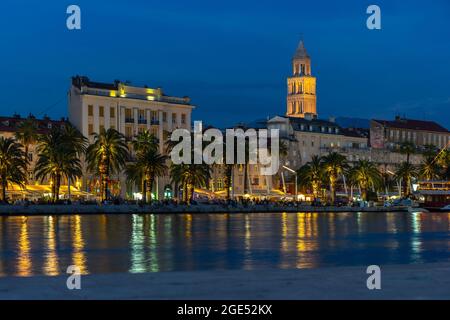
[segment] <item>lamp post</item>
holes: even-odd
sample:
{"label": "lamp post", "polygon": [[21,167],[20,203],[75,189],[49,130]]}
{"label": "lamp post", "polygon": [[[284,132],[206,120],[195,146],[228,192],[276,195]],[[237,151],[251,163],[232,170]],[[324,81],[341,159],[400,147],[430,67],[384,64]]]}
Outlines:
{"label": "lamp post", "polygon": [[295,199],[296,201],[298,200],[297,196],[298,198],[297,185],[297,172],[294,170],[284,165],[282,167],[287,170],[290,171],[290,172],[295,174]]}

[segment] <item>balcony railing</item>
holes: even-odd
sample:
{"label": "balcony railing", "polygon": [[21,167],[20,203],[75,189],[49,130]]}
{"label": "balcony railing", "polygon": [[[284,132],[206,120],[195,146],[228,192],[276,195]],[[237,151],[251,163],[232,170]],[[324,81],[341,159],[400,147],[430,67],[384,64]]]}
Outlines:
{"label": "balcony railing", "polygon": [[150,125],[159,125],[160,124],[159,120],[155,119],[152,119],[150,123],[152,124]]}
{"label": "balcony railing", "polygon": [[147,124],[147,120],[145,119],[138,119],[138,124]]}
{"label": "balcony railing", "polygon": [[125,118],[125,123],[134,123],[134,118]]}

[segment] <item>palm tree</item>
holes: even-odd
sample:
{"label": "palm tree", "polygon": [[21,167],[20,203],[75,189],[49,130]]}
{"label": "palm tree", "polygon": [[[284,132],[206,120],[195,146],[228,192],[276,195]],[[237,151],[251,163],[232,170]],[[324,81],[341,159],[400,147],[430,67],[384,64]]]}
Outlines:
{"label": "palm tree", "polygon": [[149,130],[145,130],[141,132],[140,132],[135,138],[132,143],[133,149],[136,153],[138,152],[142,152],[146,151],[150,149],[153,150],[157,150],[159,145],[158,138],[152,134]]}
{"label": "palm tree", "polygon": [[[88,142],[87,138],[74,126],[70,122],[66,122],[64,126],[63,133],[65,140],[67,144],[77,156],[79,159],[85,154]],[[68,194],[69,200],[71,195],[71,179],[72,178],[68,177]]]}
{"label": "palm tree", "polygon": [[407,162],[402,162],[398,167],[395,173],[395,175],[396,179],[400,181],[401,180],[403,184],[403,193],[405,196],[409,196],[411,192],[411,180],[419,175],[415,166]]}
{"label": "palm tree", "polygon": [[298,183],[302,186],[307,188],[311,188],[313,193],[314,199],[315,201],[319,196],[319,192],[322,184],[324,180],[324,170],[322,161],[320,157],[315,154],[310,161],[298,169],[297,173],[298,177]]}
{"label": "palm tree", "polygon": [[410,155],[416,151],[416,147],[414,144],[414,143],[407,141],[400,143],[400,153],[401,153],[406,155],[406,163],[410,164]]}
{"label": "palm tree", "polygon": [[359,160],[350,170],[350,180],[357,184],[361,189],[361,196],[364,201],[367,201],[367,192],[369,187],[375,189],[379,187],[383,184],[383,178],[379,170],[375,164],[367,160]]}
{"label": "palm tree", "polygon": [[22,149],[22,145],[16,142],[12,138],[8,138],[0,137],[0,182],[2,190],[1,202],[7,202],[6,193],[7,188],[9,183],[14,183],[24,187],[26,179],[26,170],[28,161],[25,155],[25,153]]}
{"label": "palm tree", "polygon": [[437,157],[437,161],[440,166],[441,166],[442,170],[441,178],[445,180],[446,180],[450,179],[450,151],[449,149],[445,149],[441,151]]}
{"label": "palm tree", "polygon": [[66,133],[66,131],[60,127],[53,127],[47,134],[41,135],[38,139],[38,145],[37,149],[39,154],[39,158],[35,167],[36,178],[41,180],[41,182],[46,178],[50,178],[52,189],[52,200],[53,202],[59,199],[59,193],[62,179],[66,178],[67,180],[74,179],[82,176],[82,169],[78,149],[83,147],[75,143]]}
{"label": "palm tree", "polygon": [[336,152],[332,152],[327,155],[323,157],[323,165],[325,173],[328,177],[329,183],[330,188],[331,202],[334,203],[336,198],[336,184],[338,179],[340,175],[344,174],[348,167],[346,157]]}
{"label": "palm tree", "polygon": [[[30,116],[25,120],[18,125],[17,130],[15,134],[15,139],[23,145],[25,151],[24,155],[28,160],[29,149],[32,144],[36,143],[38,136],[38,128],[35,119]],[[27,168],[25,168],[25,169],[27,173]],[[28,161],[25,162],[28,164]]]}
{"label": "palm tree", "polygon": [[103,127],[99,133],[94,133],[94,143],[87,148],[86,155],[86,159],[88,163],[88,169],[93,172],[99,175],[102,188],[101,195],[102,202],[108,198],[108,190],[109,178],[112,173],[118,172],[124,167],[129,156],[128,148],[125,140],[125,136],[114,129],[109,128],[107,131]]}
{"label": "palm tree", "polygon": [[153,185],[155,178],[164,174],[167,169],[166,163],[168,158],[166,155],[161,155],[158,151],[158,141],[156,137],[148,131],[142,131],[133,142],[133,147],[136,154],[135,161],[127,165],[126,169],[127,179],[131,182],[138,184],[141,184],[142,188],[143,201],[147,202],[147,193],[149,196],[149,201],[151,201],[151,197]]}
{"label": "palm tree", "polygon": [[441,169],[437,162],[435,157],[426,157],[423,161],[421,165],[419,167],[419,174],[423,179],[428,180],[432,180],[439,177],[440,173],[440,169]]}
{"label": "palm tree", "polygon": [[211,167],[205,164],[172,164],[170,168],[170,173],[172,182],[181,185],[183,189],[183,193],[182,200],[188,202],[193,198],[194,188],[197,187],[201,187],[207,184],[208,179],[210,179],[210,175]]}

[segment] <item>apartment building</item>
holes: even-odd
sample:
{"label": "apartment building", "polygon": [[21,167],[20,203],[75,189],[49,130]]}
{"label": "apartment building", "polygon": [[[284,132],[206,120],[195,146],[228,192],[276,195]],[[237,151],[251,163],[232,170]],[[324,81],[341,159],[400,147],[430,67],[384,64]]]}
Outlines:
{"label": "apartment building", "polygon": [[[190,97],[178,97],[166,95],[161,88],[139,87],[117,80],[111,83],[95,82],[84,76],[74,76],[69,91],[69,121],[75,126],[92,142],[94,133],[98,132],[103,128],[113,128],[124,134],[129,141],[140,132],[148,129],[159,139],[160,153],[165,152],[164,144],[171,132],[178,128],[191,129],[191,113],[194,107],[190,102]],[[122,196],[136,194],[135,190],[126,185],[124,176],[120,175],[116,177],[115,193]],[[159,179],[156,188],[156,197],[161,198],[170,186],[169,177]],[[84,180],[84,185],[88,191],[92,192],[97,182],[95,178],[86,174]]]}
{"label": "apartment building", "polygon": [[380,149],[384,148],[393,149],[397,147],[403,142],[410,142],[419,147],[419,148],[428,145],[433,145],[439,148],[443,148],[449,144],[450,140],[450,133],[448,130],[437,123],[432,121],[428,121],[408,119],[397,116],[394,121],[386,120],[372,120],[370,130],[370,141],[372,148]]}

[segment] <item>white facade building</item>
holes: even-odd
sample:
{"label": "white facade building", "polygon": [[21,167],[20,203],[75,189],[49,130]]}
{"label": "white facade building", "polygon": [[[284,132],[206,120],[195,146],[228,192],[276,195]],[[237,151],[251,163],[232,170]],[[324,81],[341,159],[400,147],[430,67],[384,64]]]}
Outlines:
{"label": "white facade building", "polygon": [[[136,87],[117,81],[110,83],[91,82],[87,77],[77,76],[72,78],[72,82],[69,94],[69,121],[80,130],[82,134],[88,138],[91,144],[93,140],[93,133],[98,133],[102,128],[107,129],[112,128],[117,130],[130,140],[140,132],[147,130],[151,131],[159,140],[161,154],[165,151],[164,144],[168,136],[174,129],[183,128],[190,130],[191,126],[191,113],[194,107],[190,102],[190,97],[174,97],[165,95],[161,88]],[[157,193],[160,199],[164,192],[163,188],[169,183],[169,178],[165,177],[157,183]],[[125,196],[125,180],[123,176],[116,177],[120,181],[121,196]],[[87,173],[82,184],[89,191],[91,177]]]}

